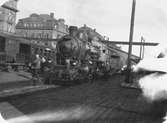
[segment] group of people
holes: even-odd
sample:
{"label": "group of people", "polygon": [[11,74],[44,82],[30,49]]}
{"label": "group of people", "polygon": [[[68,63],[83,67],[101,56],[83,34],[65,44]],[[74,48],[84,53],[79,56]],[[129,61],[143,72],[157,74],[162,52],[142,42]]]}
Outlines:
{"label": "group of people", "polygon": [[33,85],[34,85],[38,84],[36,83],[41,81],[40,78],[40,74],[44,74],[44,72],[49,70],[50,68],[51,70],[52,65],[51,67],[52,61],[51,59],[50,59],[45,58],[47,57],[41,56],[38,54],[36,54],[34,58],[33,56],[32,59],[30,63],[29,62],[29,67],[31,74],[32,72]]}

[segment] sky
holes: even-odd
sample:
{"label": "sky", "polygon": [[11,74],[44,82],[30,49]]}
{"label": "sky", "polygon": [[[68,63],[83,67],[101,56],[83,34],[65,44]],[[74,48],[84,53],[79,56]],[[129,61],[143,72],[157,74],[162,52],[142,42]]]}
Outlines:
{"label": "sky", "polygon": [[[101,34],[109,37],[112,42],[116,40],[120,41],[128,41],[129,39],[130,25],[130,21],[132,4],[132,0],[19,0],[18,5],[19,12],[16,19],[27,17],[32,13],[37,13],[41,14],[42,13],[49,14],[50,12],[54,12],[56,18],[63,18],[66,20],[66,24],[71,25],[81,26],[85,24],[90,27],[95,28],[97,32]],[[142,35],[147,42],[156,42],[166,44],[167,26],[167,8],[166,6],[167,2],[164,0],[136,0],[136,13],[135,17],[134,38],[133,36],[134,41],[140,41]],[[146,47],[146,55],[154,55],[153,51],[155,51],[155,47]],[[139,54],[139,47],[133,47],[133,53],[137,55]],[[123,50],[127,50],[127,46],[123,46]],[[1,2],[6,0],[0,0]]]}

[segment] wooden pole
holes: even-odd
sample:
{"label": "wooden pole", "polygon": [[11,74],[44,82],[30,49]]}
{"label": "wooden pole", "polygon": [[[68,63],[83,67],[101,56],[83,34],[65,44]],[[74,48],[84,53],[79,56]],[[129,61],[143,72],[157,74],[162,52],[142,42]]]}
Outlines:
{"label": "wooden pole", "polygon": [[127,68],[127,73],[125,81],[127,83],[132,83],[131,78],[131,58],[132,50],[133,38],[134,26],[135,14],[136,0],[133,0],[132,6],[131,21],[130,29],[129,42],[128,58],[127,61],[128,59]]}
{"label": "wooden pole", "polygon": [[142,46],[143,38],[144,37],[141,37],[141,41],[140,50],[140,54],[139,55],[141,61],[142,58],[142,50],[143,44]]}
{"label": "wooden pole", "polygon": [[145,39],[143,37],[143,50],[142,59],[144,59],[145,46],[144,43],[145,43]]}

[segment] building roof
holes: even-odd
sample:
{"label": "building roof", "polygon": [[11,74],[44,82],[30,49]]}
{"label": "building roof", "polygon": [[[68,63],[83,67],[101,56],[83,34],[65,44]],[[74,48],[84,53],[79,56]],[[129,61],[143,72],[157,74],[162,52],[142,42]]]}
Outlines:
{"label": "building roof", "polygon": [[19,20],[19,21],[28,22],[32,22],[33,21],[34,22],[36,21],[41,22],[39,21],[44,22],[45,22],[49,20],[52,20],[56,22],[57,20],[55,18],[51,18],[50,15],[46,14],[41,14],[39,15],[35,13],[32,14],[28,17],[20,19]]}
{"label": "building roof", "polygon": [[17,0],[9,0],[3,4],[2,5],[1,7],[11,10],[15,12],[18,12],[17,5]]}
{"label": "building roof", "polygon": [[[108,45],[109,49],[114,50],[118,52],[122,53],[126,55],[128,55],[128,52],[125,51],[114,47],[109,46]],[[137,56],[132,54],[131,57],[132,60],[138,60],[140,58]]]}
{"label": "building roof", "polygon": [[54,18],[52,18],[49,14],[40,14],[39,17],[41,17],[43,20],[48,21],[46,20],[51,20],[58,21]]}
{"label": "building roof", "polygon": [[[51,30],[55,29],[55,25],[57,25],[59,23],[58,20],[57,21],[54,17],[54,15],[52,12],[49,16],[49,14],[40,14],[32,13],[30,16],[25,18],[19,19],[19,21],[16,25],[16,29],[26,29],[24,28],[29,29],[51,29]],[[30,25],[35,24],[37,25],[35,26],[27,26],[29,25],[32,24]],[[26,26],[23,24],[25,24],[29,24]]]}

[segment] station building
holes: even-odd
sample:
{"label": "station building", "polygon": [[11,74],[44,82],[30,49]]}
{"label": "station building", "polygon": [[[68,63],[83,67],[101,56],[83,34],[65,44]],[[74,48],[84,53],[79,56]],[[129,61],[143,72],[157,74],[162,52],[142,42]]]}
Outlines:
{"label": "station building", "polygon": [[54,52],[56,51],[56,47],[57,39],[58,39],[68,34],[68,27],[65,23],[65,20],[63,19],[55,19],[54,14],[55,13],[45,14],[38,14],[34,13],[29,16],[29,17],[21,19],[20,18],[18,22],[16,25],[16,34],[21,38],[26,39],[26,41],[23,45],[23,42],[20,46],[20,48],[22,52],[19,52],[25,55],[29,55],[27,51],[30,49],[31,53],[37,53],[43,55],[44,55],[48,54],[48,50],[45,49],[49,49],[49,52]]}
{"label": "station building", "polygon": [[18,0],[9,0],[6,2],[1,6],[0,7],[0,61],[4,61],[5,60],[1,60],[6,58],[6,56],[9,56],[11,58],[17,55],[15,53],[18,48],[17,42],[15,38],[11,38],[15,35],[16,17],[18,11],[17,6],[17,4]]}
{"label": "station building", "polygon": [[34,13],[29,16],[29,17],[21,19],[20,18],[16,26],[16,33],[20,35],[21,37],[30,38],[47,39],[54,39],[61,38],[63,36],[68,34],[68,27],[65,23],[65,20],[63,19],[55,19],[54,14],[55,13],[45,14],[38,14]]}
{"label": "station building", "polygon": [[[50,15],[46,14],[39,14],[41,15],[36,14],[32,14],[28,17],[27,18],[19,19],[18,23],[16,25],[16,15],[18,11],[17,8],[17,0],[9,0],[0,7],[0,57],[0,61],[7,62],[5,61],[10,61],[14,59],[25,62],[25,59],[30,59],[28,58],[32,56],[31,55],[36,53],[44,55],[52,54],[56,53],[55,52],[57,40],[63,36],[68,34],[68,27],[65,23],[65,19],[55,19],[54,17],[54,13],[50,13]],[[22,60],[19,59],[24,59]]]}
{"label": "station building", "polygon": [[[34,13],[29,16],[29,17],[21,19],[20,18],[17,24],[16,23],[16,16],[18,11],[17,8],[17,4],[18,0],[9,0],[0,7],[0,56],[0,61],[5,61],[1,59],[6,59],[6,55],[8,57],[6,61],[10,61],[14,58],[15,59],[20,59],[17,61],[25,61],[25,59],[30,59],[28,58],[32,56],[31,55],[36,53],[44,55],[53,54],[55,54],[56,50],[56,48],[57,40],[65,35],[69,35],[69,29],[67,25],[65,24],[65,20],[63,19],[55,19],[54,14],[55,13],[45,14],[38,14]],[[79,28],[77,31],[79,32],[77,36],[80,40],[91,42],[90,48],[93,50],[98,50],[105,56],[101,58],[102,60],[107,58],[104,57],[106,56],[110,56],[108,54],[115,56],[119,56],[124,59],[122,61],[126,61],[128,54],[128,53],[123,51],[118,47],[115,45],[109,47],[101,42],[99,41],[101,40],[105,40],[104,36],[103,36],[96,32],[96,30],[84,25],[85,26]],[[133,59],[137,59],[137,57],[132,55]]]}
{"label": "station building", "polygon": [[6,2],[1,6],[0,7],[0,31],[2,32],[11,33],[15,33],[16,19],[17,11],[18,13],[17,4],[18,0],[10,0]]}

